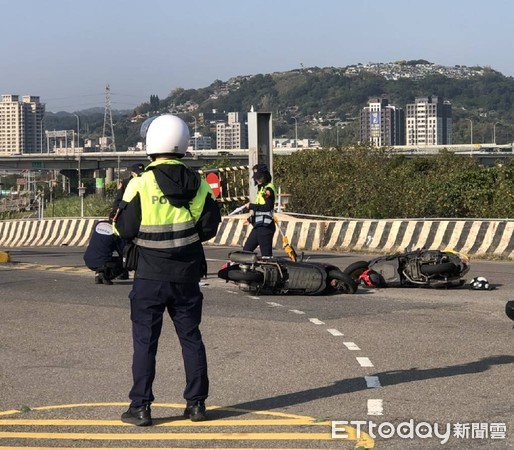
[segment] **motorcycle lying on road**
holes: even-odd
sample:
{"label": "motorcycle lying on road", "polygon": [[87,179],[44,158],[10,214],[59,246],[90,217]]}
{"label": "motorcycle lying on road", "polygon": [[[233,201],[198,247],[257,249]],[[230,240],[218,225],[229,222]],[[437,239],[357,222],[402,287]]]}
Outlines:
{"label": "motorcycle lying on road", "polygon": [[337,267],[329,264],[314,262],[297,262],[283,258],[261,258],[255,252],[235,251],[229,254],[229,261],[218,271],[218,277],[225,280],[234,282],[243,291],[253,293],[259,293],[271,295],[282,294],[316,295],[339,294],[355,294],[358,284],[351,276],[346,274]]}
{"label": "motorcycle lying on road", "polygon": [[358,261],[350,265],[343,271],[357,282],[370,287],[401,287],[405,286],[432,287],[456,287],[461,286],[466,282],[462,277],[470,270],[469,258],[463,254],[448,250],[442,251],[436,250],[418,249],[418,250],[377,257],[369,261]]}

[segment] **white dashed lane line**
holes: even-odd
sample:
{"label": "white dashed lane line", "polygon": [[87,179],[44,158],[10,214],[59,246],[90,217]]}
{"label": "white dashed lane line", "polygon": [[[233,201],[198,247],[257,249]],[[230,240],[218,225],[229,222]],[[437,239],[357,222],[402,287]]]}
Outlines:
{"label": "white dashed lane line", "polygon": [[316,318],[309,318],[309,321],[314,324],[319,325],[323,325],[326,323]]}
{"label": "white dashed lane line", "polygon": [[368,415],[383,415],[383,400],[381,399],[368,399],[367,403],[367,407],[368,411],[367,410]]}
{"label": "white dashed lane line", "polygon": [[284,306],[280,304],[275,302],[266,302],[269,306],[276,307],[281,307]]}
{"label": "white dashed lane line", "polygon": [[374,366],[371,361],[368,357],[358,357],[356,358],[361,367],[374,367]]}
{"label": "white dashed lane line", "polygon": [[334,336],[343,336],[345,335],[336,329],[327,329],[328,332]]}
{"label": "white dashed lane line", "polygon": [[[383,399],[367,399],[367,415],[383,415]],[[381,387],[381,384],[378,376],[364,376],[367,388],[371,389]],[[375,367],[368,357],[357,357],[356,359],[360,366],[364,368]],[[360,347],[355,342],[347,341],[343,343],[346,348],[351,351],[361,351]],[[340,331],[333,328],[326,329],[332,336],[339,337],[345,335]],[[308,321],[316,325],[325,325],[325,322],[317,318],[309,318]],[[303,311],[295,309],[290,309],[287,311],[299,315],[304,315],[307,314]],[[265,303],[271,307],[285,307],[281,304],[276,302],[268,302]],[[260,300],[260,297],[254,296],[247,296],[251,299]],[[237,294],[237,292],[231,291],[227,291],[228,293]]]}
{"label": "white dashed lane line", "polygon": [[348,349],[353,351],[357,351],[362,350],[353,342],[343,342],[343,343]]}

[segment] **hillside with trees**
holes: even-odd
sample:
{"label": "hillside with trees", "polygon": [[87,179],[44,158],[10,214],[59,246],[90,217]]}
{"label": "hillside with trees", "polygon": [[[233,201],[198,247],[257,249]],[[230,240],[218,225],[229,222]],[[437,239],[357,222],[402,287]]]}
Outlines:
{"label": "hillside with trees", "polygon": [[[138,106],[132,112],[113,116],[116,122],[115,131],[117,147],[121,150],[136,143],[138,124],[130,122],[130,118],[139,115],[173,112],[180,115],[193,126],[200,113],[237,111],[246,113],[253,106],[256,111],[272,111],[274,120],[273,131],[275,137],[294,137],[294,117],[298,118],[298,137],[318,139],[324,147],[356,143],[359,138],[358,115],[370,97],[387,97],[390,104],[403,108],[417,97],[436,96],[452,103],[453,143],[468,143],[470,135],[470,118],[473,122],[473,136],[476,143],[493,141],[493,127],[496,122],[496,141],[500,144],[514,141],[514,79],[489,68],[440,67],[423,60],[397,62],[367,67],[361,65],[343,68],[305,68],[284,72],[235,77],[225,82],[217,80],[207,87],[199,89],[176,88],[164,100],[152,94],[148,102]],[[104,122],[97,120],[90,123],[89,132],[98,135]],[[205,135],[215,136],[212,127],[199,125],[198,131]],[[67,128],[73,129],[74,115],[60,118],[67,121]]]}

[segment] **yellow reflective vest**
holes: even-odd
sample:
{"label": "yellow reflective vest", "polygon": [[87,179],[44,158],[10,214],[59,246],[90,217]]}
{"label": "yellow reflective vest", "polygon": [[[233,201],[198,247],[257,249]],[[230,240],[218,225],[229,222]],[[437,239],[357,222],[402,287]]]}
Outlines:
{"label": "yellow reflective vest", "polygon": [[138,246],[139,254],[135,277],[180,282],[197,282],[201,277],[205,259],[200,237],[196,228],[196,224],[202,214],[208,196],[214,198],[209,184],[196,173],[175,158],[151,162],[141,175],[130,180],[126,188],[115,224],[115,232],[125,239],[132,242]]}
{"label": "yellow reflective vest", "polygon": [[[267,226],[273,223],[273,209],[265,211],[254,209],[253,226]],[[260,188],[256,194],[255,205],[261,206],[266,204],[266,198],[265,193],[267,189],[271,189],[276,197],[276,191],[275,187],[273,183],[268,183]]]}

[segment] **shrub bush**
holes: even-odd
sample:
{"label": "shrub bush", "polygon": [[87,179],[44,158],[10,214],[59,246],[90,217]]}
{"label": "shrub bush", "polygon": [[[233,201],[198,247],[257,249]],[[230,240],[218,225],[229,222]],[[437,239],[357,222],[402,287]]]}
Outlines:
{"label": "shrub bush", "polygon": [[492,167],[482,166],[473,158],[444,151],[435,156],[417,156],[412,158],[392,155],[387,149],[367,146],[356,146],[342,149],[298,151],[289,156],[275,157],[274,162],[274,183],[292,196],[287,209],[298,213],[327,216],[374,219],[397,218],[507,218],[514,216],[514,162],[509,158],[505,163]]}

